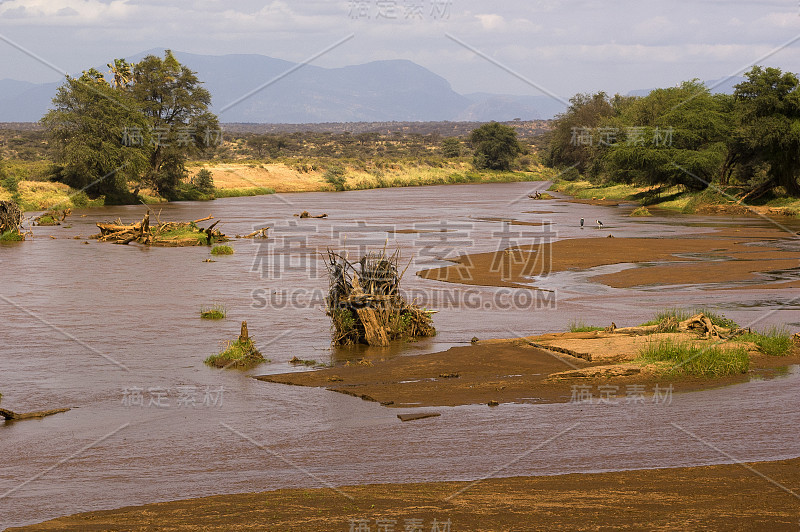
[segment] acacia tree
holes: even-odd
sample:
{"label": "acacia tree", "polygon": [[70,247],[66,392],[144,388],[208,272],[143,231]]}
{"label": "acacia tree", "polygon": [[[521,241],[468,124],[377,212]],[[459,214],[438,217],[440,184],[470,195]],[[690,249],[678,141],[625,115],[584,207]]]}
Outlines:
{"label": "acacia tree", "polygon": [[130,94],[112,89],[98,71],[92,69],[75,78],[67,77],[66,83],[59,88],[53,101],[54,107],[41,119],[56,149],[56,166],[53,178],[74,188],[83,190],[91,196],[105,195],[109,203],[129,202],[131,199],[127,182],[137,180],[147,167],[147,155],[142,146],[126,146],[121,140],[121,131],[127,127],[138,127],[145,135],[149,123]]}
{"label": "acacia tree", "polygon": [[514,159],[524,150],[517,139],[516,129],[492,121],[477,128],[471,132],[470,141],[475,151],[473,163],[477,169],[509,170]]}
{"label": "acacia tree", "polygon": [[204,88],[194,72],[177,61],[170,50],[166,50],[164,59],[150,55],[133,66],[133,82],[130,89],[132,95],[139,103],[143,112],[149,119],[153,135],[146,179],[157,192],[171,199],[175,197],[178,186],[186,176],[185,162],[188,155],[217,144],[220,139],[217,117],[208,111],[211,100],[210,93]]}
{"label": "acacia tree", "polygon": [[[783,187],[787,193],[793,196],[800,196],[800,185],[797,178],[800,170],[800,84],[796,75],[790,72],[782,73],[780,69],[755,66],[745,74],[747,80],[735,86],[734,96],[740,120],[732,146],[740,154],[744,169],[763,167],[767,170],[763,181],[753,183],[755,197],[776,187]],[[753,181],[753,175],[747,176]]]}
{"label": "acacia tree", "polygon": [[[177,199],[178,188],[187,176],[185,165],[188,156],[204,150],[220,138],[217,117],[209,112],[210,94],[203,88],[195,73],[178,62],[168,49],[164,59],[148,55],[139,64],[132,65],[119,58],[108,64],[114,77],[109,84],[103,74],[95,69],[86,70],[80,78],[69,78],[59,89],[53,101],[54,107],[42,120],[57,150],[57,168],[54,178],[76,188],[85,189],[91,195],[105,195],[108,202],[131,202],[141,186],[149,186],[169,199]],[[129,194],[129,184],[135,184],[136,192]]]}
{"label": "acacia tree", "polygon": [[574,166],[579,173],[597,173],[596,161],[598,148],[593,139],[587,142],[580,138],[583,131],[590,131],[600,126],[603,121],[615,116],[615,109],[605,92],[599,92],[595,94],[577,94],[570,99],[570,105],[566,112],[558,115],[555,120],[553,129],[548,136],[548,150],[544,162],[549,166],[557,168],[561,167]]}
{"label": "acacia tree", "polygon": [[649,95],[631,101],[622,108],[614,121],[607,122],[620,134],[613,144],[602,149],[600,156],[605,174],[615,181],[654,185],[682,185],[691,190],[703,190],[720,177],[728,157],[728,140],[732,128],[731,97],[723,94],[713,95],[699,80],[691,80],[676,87],[654,90]]}

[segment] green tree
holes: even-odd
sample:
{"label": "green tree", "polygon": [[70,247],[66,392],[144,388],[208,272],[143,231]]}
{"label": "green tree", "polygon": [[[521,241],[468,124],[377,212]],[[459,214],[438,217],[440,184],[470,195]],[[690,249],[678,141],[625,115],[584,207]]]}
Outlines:
{"label": "green tree", "polygon": [[441,145],[442,155],[447,158],[455,158],[460,156],[462,149],[461,142],[458,138],[454,137],[449,137],[442,140]]}
{"label": "green tree", "polygon": [[214,192],[215,188],[212,174],[207,168],[203,168],[193,177],[192,183],[197,190],[204,194],[210,194]]}
{"label": "green tree", "polygon": [[503,125],[495,122],[482,125],[470,133],[470,141],[475,152],[473,162],[476,168],[480,169],[509,170],[513,161],[523,150],[517,138],[516,130],[512,127]]}
{"label": "green tree", "polygon": [[598,174],[597,160],[599,149],[598,144],[595,140],[593,133],[604,121],[615,116],[615,107],[604,91],[593,94],[578,94],[570,99],[570,105],[566,112],[557,116],[553,124],[553,128],[548,137],[548,148],[545,158],[545,164],[555,168],[573,166],[582,174],[587,173]]}
{"label": "green tree", "polygon": [[703,190],[712,182],[720,179],[726,164],[733,164],[728,159],[728,143],[733,125],[732,98],[725,94],[713,95],[699,80],[692,80],[675,87],[655,90],[645,97],[634,100],[621,107],[615,119],[603,121],[620,135],[599,152],[604,174],[613,181],[652,185],[682,185],[691,190]]}
{"label": "green tree", "polygon": [[208,109],[211,99],[210,93],[204,88],[194,72],[177,61],[170,50],[166,50],[164,59],[151,55],[133,66],[133,83],[130,90],[152,127],[153,139],[146,179],[156,191],[169,199],[174,199],[179,185],[186,175],[185,162],[188,156],[202,151],[217,144],[221,138],[218,120]]}
{"label": "green tree", "polygon": [[[97,70],[89,70],[78,78],[67,77],[66,83],[59,88],[53,101],[54,107],[43,117],[42,121],[55,148],[56,169],[53,178],[74,188],[84,190],[91,196],[105,195],[107,203],[130,202],[129,182],[138,182],[139,177],[147,166],[147,151],[145,146],[149,122],[140,111],[137,103],[129,94],[112,89]],[[124,131],[138,131],[142,138],[135,146],[123,141]]]}
{"label": "green tree", "polygon": [[[782,73],[780,69],[755,66],[745,74],[747,80],[735,86],[734,96],[740,120],[732,146],[740,156],[744,167],[751,170],[761,167],[766,170],[762,180],[752,179],[757,186],[753,191],[755,196],[781,186],[791,196],[800,196],[800,185],[797,180],[800,169],[800,90],[797,76],[790,72]],[[746,177],[754,178],[754,174]]]}

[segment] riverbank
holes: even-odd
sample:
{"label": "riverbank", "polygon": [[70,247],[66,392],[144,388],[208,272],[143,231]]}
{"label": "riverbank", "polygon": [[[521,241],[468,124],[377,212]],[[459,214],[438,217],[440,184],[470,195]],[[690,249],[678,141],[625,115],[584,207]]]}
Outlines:
{"label": "riverbank", "polygon": [[[193,162],[188,165],[188,181],[202,169],[208,170],[213,176],[216,197],[234,197],[297,192],[319,192],[339,190],[360,190],[382,188],[474,183],[541,181],[549,179],[554,172],[541,166],[531,168],[527,171],[477,171],[466,160],[456,160],[432,166],[422,163],[387,163],[382,169],[369,169],[344,165],[335,184],[328,176],[330,168],[314,161],[301,163],[292,161],[280,162],[249,160],[242,161],[205,163]],[[64,184],[46,181],[49,166],[42,161],[30,162],[19,161],[7,169],[14,178],[0,182],[0,200],[15,200],[23,211],[39,211],[52,209],[81,208],[104,205],[103,199],[90,199],[87,195]],[[142,202],[149,204],[164,203],[165,199],[148,190],[141,190],[140,195]]]}
{"label": "riverbank", "polygon": [[73,515],[8,531],[75,530],[193,530],[297,530],[344,531],[356,529],[362,522],[375,531],[379,522],[393,524],[392,531],[416,524],[430,531],[436,521],[440,530],[486,531],[507,530],[599,529],[603,527],[635,529],[797,530],[800,484],[800,458],[781,461],[537,477],[490,478],[476,481],[370,485],[223,495]]}
{"label": "riverbank", "polygon": [[654,209],[662,209],[689,214],[721,214],[738,215],[757,214],[769,216],[785,216],[796,217],[800,216],[800,198],[784,197],[771,197],[760,200],[756,203],[743,202],[739,203],[727,196],[714,191],[690,192],[679,186],[669,187],[640,187],[624,184],[595,184],[588,181],[573,181],[555,180],[549,190],[560,192],[569,195],[574,202],[610,206],[628,203]]}
{"label": "riverbank", "polygon": [[[439,407],[477,404],[590,402],[602,399],[615,402],[630,401],[629,390],[638,390],[636,400],[649,401],[659,389],[677,393],[702,390],[743,382],[755,376],[762,378],[774,375],[789,365],[800,364],[800,351],[795,346],[784,356],[769,356],[753,343],[734,339],[724,342],[717,339],[705,339],[693,333],[671,332],[648,334],[599,330],[584,332],[547,334],[513,339],[477,341],[468,346],[455,347],[443,352],[384,360],[366,360],[360,363],[305,372],[258,376],[257,380],[288,385],[316,387],[357,397],[393,408]],[[738,348],[744,360],[741,370],[721,371],[717,376],[705,375],[677,362],[656,362],[642,358],[642,351],[661,344],[692,345],[698,353],[722,357]],[[702,360],[702,364],[717,364],[710,360]]]}

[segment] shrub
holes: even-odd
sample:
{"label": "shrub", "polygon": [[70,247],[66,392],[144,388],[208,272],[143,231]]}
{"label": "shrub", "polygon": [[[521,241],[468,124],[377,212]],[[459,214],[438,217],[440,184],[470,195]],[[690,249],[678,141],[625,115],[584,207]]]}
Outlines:
{"label": "shrub", "polygon": [[235,253],[232,247],[225,245],[217,245],[212,248],[211,253],[213,255],[231,255]]}
{"label": "shrub", "polygon": [[343,168],[336,166],[327,169],[324,174],[323,177],[326,182],[334,186],[336,191],[345,191],[346,176],[346,172]]}
{"label": "shrub", "polygon": [[632,217],[643,217],[652,216],[652,214],[646,207],[642,206],[637,208],[629,215]]}

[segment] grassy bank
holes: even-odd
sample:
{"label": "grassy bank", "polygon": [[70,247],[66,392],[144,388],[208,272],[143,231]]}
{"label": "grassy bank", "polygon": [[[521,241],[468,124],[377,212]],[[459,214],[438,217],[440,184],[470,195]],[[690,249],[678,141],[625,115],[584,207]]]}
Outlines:
{"label": "grassy bank", "polygon": [[[700,192],[688,191],[683,186],[663,187],[639,187],[625,184],[607,183],[593,183],[589,181],[575,181],[555,180],[549,190],[565,193],[577,199],[592,200],[617,200],[638,204],[643,207],[664,209],[688,214],[721,212],[739,214],[745,214],[749,208],[765,214],[800,216],[800,199],[783,196],[766,196],[754,202],[738,204],[732,197],[718,191],[708,190]],[[635,215],[647,215],[640,211]]]}
{"label": "grassy bank", "polygon": [[[276,193],[329,191],[456,184],[534,181],[551,179],[555,172],[535,164],[525,171],[476,171],[467,160],[381,162],[369,165],[361,161],[303,160],[272,162],[253,160],[206,163],[194,162],[189,165],[190,179],[204,168],[211,172],[216,187],[212,197],[219,198],[264,195]],[[91,199],[83,192],[71,188],[65,184],[46,181],[49,163],[20,161],[4,167],[8,177],[0,182],[0,200],[12,200],[18,203],[23,211],[37,211],[53,209],[80,208],[104,205],[104,198]],[[165,199],[148,190],[142,190],[139,195],[144,204],[164,203]],[[335,169],[339,181],[332,183],[329,177],[331,168]]]}

